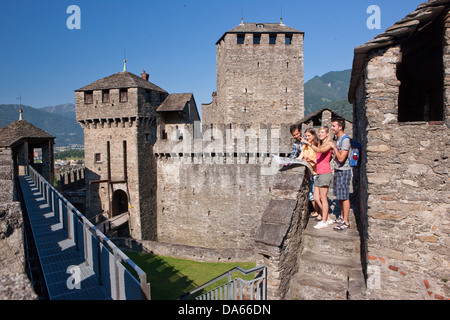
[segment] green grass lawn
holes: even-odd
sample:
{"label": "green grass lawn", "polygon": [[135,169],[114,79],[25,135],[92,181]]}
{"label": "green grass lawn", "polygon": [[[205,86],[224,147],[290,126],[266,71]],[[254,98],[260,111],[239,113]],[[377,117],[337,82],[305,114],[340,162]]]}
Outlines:
{"label": "green grass lawn", "polygon": [[[170,257],[158,256],[152,254],[129,251],[124,250],[124,253],[140,267],[147,275],[147,281],[150,283],[152,300],[173,300],[185,293],[197,287],[218,276],[234,267],[238,266],[246,270],[255,267],[255,263],[246,262],[226,263],[215,263],[199,262],[188,260],[178,259]],[[247,280],[254,278],[254,273],[245,277],[238,272],[232,275]],[[223,283],[227,282],[224,279]]]}

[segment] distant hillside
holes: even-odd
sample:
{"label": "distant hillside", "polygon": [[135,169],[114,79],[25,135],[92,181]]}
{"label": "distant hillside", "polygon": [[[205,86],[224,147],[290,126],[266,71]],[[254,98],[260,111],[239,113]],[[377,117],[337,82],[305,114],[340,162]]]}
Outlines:
{"label": "distant hillside", "polygon": [[[33,124],[52,135],[56,137],[55,141],[57,147],[66,146],[73,144],[77,144],[84,145],[84,137],[82,129],[75,119],[75,114],[71,118],[55,113],[51,113],[47,112],[42,109],[36,109],[29,106],[22,106],[23,111],[23,119]],[[19,119],[19,105],[4,105],[0,105],[0,127],[3,127]]]}
{"label": "distant hillside", "polygon": [[351,70],[349,70],[329,72],[322,76],[317,76],[305,83],[304,89],[305,91],[305,116],[306,116],[315,111],[324,108],[328,108],[333,110],[349,119],[352,119],[352,108],[347,100],[349,85],[350,84]]}
{"label": "distant hillside", "polygon": [[71,103],[70,103],[59,105],[55,106],[51,106],[38,109],[41,110],[51,113],[61,115],[68,118],[73,119],[75,119],[75,115],[76,111],[75,108],[75,104]]}
{"label": "distant hillside", "polygon": [[335,112],[341,116],[353,122],[353,105],[352,105],[345,99],[346,100],[335,101],[337,102],[332,102],[324,106],[323,108],[327,108],[334,111]]}

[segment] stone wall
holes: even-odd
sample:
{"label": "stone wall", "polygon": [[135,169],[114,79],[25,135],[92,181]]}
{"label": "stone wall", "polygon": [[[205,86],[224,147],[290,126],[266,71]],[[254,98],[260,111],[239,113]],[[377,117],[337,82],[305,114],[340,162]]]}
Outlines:
{"label": "stone wall", "polygon": [[137,182],[136,180],[137,185],[132,185],[132,182],[129,183],[130,193],[133,188],[137,192],[134,206],[139,202],[140,220],[140,230],[141,234],[139,239],[152,240],[157,240],[157,214],[156,210],[157,183],[157,171],[156,160],[153,151],[153,142],[147,139],[148,132],[152,131],[153,123],[149,122],[139,128],[137,138],[137,162],[130,158],[129,169],[135,171]]}
{"label": "stone wall", "polygon": [[[443,123],[419,122],[401,123],[397,120],[399,91],[400,83],[397,79],[397,68],[401,58],[401,48],[399,45],[371,53],[365,71],[357,89],[354,111],[355,126],[354,131],[354,138],[362,142],[361,166],[354,182],[357,190],[356,204],[359,220],[364,232],[363,243],[363,263],[366,267],[368,294],[369,299],[437,299],[450,297],[450,289],[446,281],[450,276],[450,262],[448,253],[450,228],[449,214],[450,210],[448,158],[449,150],[449,128]],[[446,70],[445,85],[448,85],[448,70]],[[447,53],[443,61],[449,61]],[[449,101],[447,91],[445,101]],[[448,52],[447,45],[444,52]]]}
{"label": "stone wall", "polygon": [[212,102],[206,104],[202,104],[202,120],[204,123],[209,125],[212,124],[224,123],[224,117],[223,117],[225,113],[223,109],[225,107],[220,105],[219,106],[217,99],[217,92],[213,92],[212,95]]}
{"label": "stone wall", "polygon": [[13,158],[12,154],[12,150],[8,148],[0,148],[0,203],[6,201],[11,201],[15,200],[14,197],[14,179],[13,181],[14,173]]}
{"label": "stone wall", "polygon": [[73,190],[82,188],[85,186],[85,182],[84,175],[85,168],[77,168],[79,169],[72,170],[57,174],[56,176],[57,184],[57,190],[60,191]]}
{"label": "stone wall", "polygon": [[25,258],[23,228],[23,223],[21,207],[19,202],[0,202],[0,292],[0,300],[34,300],[38,298],[34,291],[30,282],[25,272]]}
{"label": "stone wall", "polygon": [[156,164],[158,173],[157,188],[157,219],[158,241],[193,246],[212,248],[225,248],[248,249],[253,247],[255,232],[260,223],[261,216],[270,198],[275,175],[262,175],[265,166],[257,162],[253,164],[243,163],[239,163],[239,158],[232,157],[233,163],[228,163],[222,159],[223,163],[216,163],[215,159],[210,163],[205,163],[203,157],[201,163],[184,163],[191,158],[174,159],[170,157],[165,158],[159,157]]}
{"label": "stone wall", "polygon": [[119,95],[119,89],[111,89],[109,102],[102,103],[102,90],[97,90],[93,91],[93,102],[86,104],[84,98],[84,91],[75,92],[76,114],[77,121],[83,121],[87,124],[89,122],[93,125],[98,124],[102,126],[110,121],[114,122],[118,118],[134,118],[135,120],[140,117],[156,117],[155,109],[168,94],[152,90],[147,94],[145,89],[139,88],[128,88],[128,98],[126,102],[120,102]]}
{"label": "stone wall", "polygon": [[17,197],[15,194],[15,186],[13,172],[12,149],[1,149],[0,152],[0,236],[0,266],[0,277],[16,273],[24,273],[24,255],[22,221],[22,214],[19,202],[14,202]]}
{"label": "stone wall", "polygon": [[205,262],[242,262],[251,261],[267,267],[267,293],[270,300],[284,299],[289,289],[291,276],[298,270],[298,260],[303,231],[309,218],[308,195],[309,176],[305,167],[299,166],[283,167],[267,178],[266,182],[273,186],[268,189],[256,182],[263,180],[258,172],[258,166],[248,164],[244,166],[192,165],[189,170],[187,166],[170,167],[165,162],[164,167],[172,172],[176,171],[174,176],[164,176],[167,180],[162,191],[158,189],[158,242],[154,241],[117,238],[113,240],[119,246],[160,255]]}
{"label": "stone wall", "polygon": [[155,202],[147,201],[156,205],[157,241],[211,248],[228,248],[245,249],[252,248],[254,237],[264,211],[271,198],[273,184],[280,168],[278,164],[272,163],[271,154],[289,155],[293,141],[287,125],[281,130],[261,127],[258,133],[244,125],[235,125],[231,127],[222,125],[212,130],[204,128],[200,135],[193,132],[200,132],[198,123],[181,127],[184,139],[180,141],[170,134],[167,140],[158,140],[153,148],[156,157],[157,189]]}
{"label": "stone wall", "polygon": [[[154,154],[164,156],[178,157],[180,155],[191,157],[201,158],[213,155],[220,157],[228,157],[231,163],[236,163],[231,159],[235,157],[253,158],[260,157],[266,157],[270,159],[271,154],[286,156],[290,154],[294,140],[289,130],[292,123],[273,126],[270,124],[261,124],[253,127],[249,124],[227,124],[216,125],[212,128],[203,123],[195,121],[194,124],[180,124],[177,131],[170,128],[167,132],[167,139],[158,139],[153,148]],[[192,159],[200,164],[203,160]],[[182,136],[182,141],[178,138]]]}
{"label": "stone wall", "polygon": [[242,250],[231,248],[218,249],[201,247],[196,247],[180,244],[176,244],[146,240],[139,240],[128,238],[113,238],[112,240],[117,246],[137,251],[150,253],[156,255],[173,257],[201,262],[225,263],[234,262],[249,262],[256,261],[256,254],[254,249],[248,249]]}
{"label": "stone wall", "polygon": [[[112,202],[115,191],[120,190],[126,193],[130,203],[130,227],[131,235],[138,239],[155,237],[148,220],[151,215],[151,207],[155,205],[151,198],[156,194],[152,180],[155,174],[151,149],[151,141],[147,141],[145,137],[146,131],[142,126],[138,129],[136,125],[131,125],[126,120],[123,125],[114,126],[110,128],[95,128],[85,129],[85,164],[86,168],[85,175],[87,195],[87,209],[86,216],[91,217],[103,213],[109,217],[112,213]],[[100,160],[94,158],[96,154],[100,154]],[[143,228],[142,219],[146,220]]]}
{"label": "stone wall", "polygon": [[0,267],[0,274],[1,276],[13,273],[25,271],[24,266],[25,261],[24,257],[23,230],[22,211],[21,213],[20,203],[16,202],[4,202],[0,204],[0,238],[2,257]]}

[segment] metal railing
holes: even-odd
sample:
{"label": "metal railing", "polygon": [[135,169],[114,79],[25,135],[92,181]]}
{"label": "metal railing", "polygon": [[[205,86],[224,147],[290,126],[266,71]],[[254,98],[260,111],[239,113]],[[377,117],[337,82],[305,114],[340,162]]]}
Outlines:
{"label": "metal railing", "polygon": [[[194,294],[212,285],[225,278],[227,278],[227,282],[225,284],[219,285],[213,289],[194,297],[195,300],[266,300],[267,294],[267,270],[266,266],[257,266],[257,267],[247,270],[237,267],[233,268],[226,272],[178,298],[178,300],[187,300],[194,296]],[[259,272],[254,279],[247,281],[240,278],[232,279],[232,273],[239,272],[244,275],[247,275]]]}
{"label": "metal railing", "polygon": [[[109,239],[84,216],[32,167],[28,165],[28,174],[54,213],[58,220],[68,232],[68,238],[73,240],[77,250],[83,251],[85,258],[86,264],[92,267],[94,273],[98,275],[98,280],[105,288],[113,300],[135,300],[146,299],[150,300],[150,285],[147,281],[146,273],[127,256]],[[137,274],[139,281],[124,267],[127,266]]]}

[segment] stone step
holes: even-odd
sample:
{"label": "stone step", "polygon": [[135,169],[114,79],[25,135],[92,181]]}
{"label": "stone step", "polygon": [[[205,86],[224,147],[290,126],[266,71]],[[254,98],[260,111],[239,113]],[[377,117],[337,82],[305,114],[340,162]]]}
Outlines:
{"label": "stone step", "polygon": [[[351,207],[349,218],[350,228],[342,231],[336,231],[332,229],[337,225],[333,224],[323,229],[315,229],[314,227],[318,222],[315,218],[311,217],[302,235],[302,242],[300,251],[298,272],[292,277],[289,296],[293,299],[312,300],[346,300],[350,298],[350,290],[354,295],[364,283],[363,277],[356,277],[351,274],[356,274],[360,275],[361,266],[360,257],[360,238],[353,209]],[[330,218],[334,221],[340,214],[340,208],[331,188],[328,195]],[[352,286],[352,291],[348,288]]]}
{"label": "stone step", "polygon": [[322,278],[306,274],[302,274],[293,277],[291,287],[290,298],[296,300],[347,300],[347,283],[324,277]]}
{"label": "stone step", "polygon": [[352,257],[340,256],[331,254],[314,252],[304,248],[299,260],[299,274],[307,274],[319,278],[330,278],[341,281],[344,283],[348,283],[348,276],[349,270],[360,267],[360,261]]}
{"label": "stone step", "polygon": [[[340,215],[340,210],[339,205],[335,205],[337,206],[335,207],[329,203],[330,204],[329,211],[329,218],[333,220],[336,220]],[[349,212],[349,222],[352,228],[355,229],[357,228],[356,220],[353,208],[351,208]],[[315,226],[315,220],[311,221],[309,222],[312,222]]]}
{"label": "stone step", "polygon": [[108,235],[113,232],[120,228],[122,226],[129,221],[129,213],[127,212],[112,218],[106,220],[96,225],[97,228],[106,235]]}
{"label": "stone step", "polygon": [[315,229],[314,227],[318,222],[313,218],[311,218],[308,223],[307,227],[303,233],[302,247],[313,249],[317,252],[341,256],[360,256],[360,240],[358,230],[351,228],[338,232],[332,229],[337,225],[335,224],[331,225],[323,229]]}
{"label": "stone step", "polygon": [[[308,221],[308,223],[304,232],[313,236],[327,236],[333,239],[353,240],[354,239],[359,238],[359,233],[356,227],[356,224],[352,224],[350,220],[350,228],[347,229],[340,232],[335,231],[332,229],[338,224],[334,223],[323,229],[315,229],[314,226],[319,222],[316,218],[311,216]],[[335,216],[331,214],[330,218],[335,221]],[[332,231],[334,232],[322,232],[324,231]]]}

